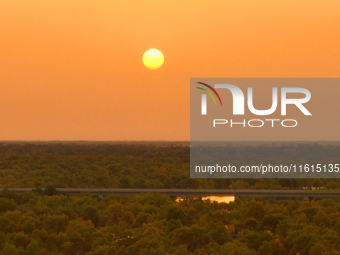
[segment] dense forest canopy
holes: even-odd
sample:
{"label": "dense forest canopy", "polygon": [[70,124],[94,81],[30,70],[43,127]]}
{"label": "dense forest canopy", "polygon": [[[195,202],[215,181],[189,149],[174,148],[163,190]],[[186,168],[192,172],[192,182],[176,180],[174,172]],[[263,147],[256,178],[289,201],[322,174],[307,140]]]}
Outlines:
{"label": "dense forest canopy", "polygon": [[[298,189],[314,187],[328,189],[338,189],[340,185],[339,179],[190,179],[189,167],[190,161],[190,148],[188,143],[184,142],[145,142],[133,143],[67,142],[63,143],[57,142],[52,143],[40,142],[35,143],[15,142],[1,142],[0,147],[0,187],[18,187],[43,188],[50,185],[59,188],[192,188],[239,188]],[[258,158],[265,156],[272,159],[272,164],[286,162],[290,155],[312,162],[318,157],[330,162],[339,162],[340,148],[339,143],[329,144],[307,144],[303,143],[285,144],[258,144],[230,143],[230,157],[234,162],[258,163]]]}
{"label": "dense forest canopy", "polygon": [[[100,199],[88,194],[76,196],[53,195],[56,187],[83,188],[99,187],[104,188],[257,188],[290,189],[314,188],[339,189],[339,180],[326,179],[189,179],[189,144],[183,143],[57,143],[0,143],[0,187],[26,187],[35,188],[33,192],[28,192],[21,196],[7,189],[0,192],[0,255],[57,255],[61,254],[82,255],[167,255],[176,254],[215,255],[219,254],[242,255],[294,255],[326,255],[339,254],[340,246],[340,199],[324,199],[312,201],[305,201],[298,199],[239,198],[229,204],[214,202],[200,198],[185,198],[180,201],[173,200],[166,196],[148,193],[136,196],[123,196],[113,195]],[[288,156],[286,152],[294,153],[307,158],[324,153],[326,159],[339,160],[340,147],[336,144],[312,144],[276,145],[272,146],[262,145],[244,145],[231,144],[233,160],[240,160],[256,161],[256,155],[276,155],[277,162]]]}
{"label": "dense forest canopy", "polygon": [[178,202],[157,194],[145,194],[137,196],[121,196],[111,195],[101,200],[88,195],[74,197],[60,196],[49,196],[32,193],[27,193],[20,197],[11,191],[5,190],[0,193],[0,255],[76,254],[103,255],[109,254],[127,255],[134,254],[143,255],[198,254],[196,255],[239,254],[287,255],[294,254],[306,255],[329,254],[337,254],[340,247],[340,199],[326,199],[315,201],[303,201],[299,199],[266,200],[261,198],[241,198],[230,204],[205,201],[200,198],[188,198]]}

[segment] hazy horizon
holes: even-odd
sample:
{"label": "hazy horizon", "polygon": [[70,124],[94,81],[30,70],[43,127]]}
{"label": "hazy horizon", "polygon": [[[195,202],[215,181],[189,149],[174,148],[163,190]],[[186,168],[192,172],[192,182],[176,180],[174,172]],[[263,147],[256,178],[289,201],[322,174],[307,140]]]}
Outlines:
{"label": "hazy horizon", "polygon": [[[159,1],[155,0],[137,1],[75,1],[59,0],[15,1],[5,0],[0,3],[0,86],[1,93],[0,108],[0,140],[190,140],[190,98],[189,93],[190,77],[340,77],[340,58],[339,43],[340,17],[338,13],[340,2],[334,0],[297,2],[293,0],[283,1],[200,1]],[[165,60],[163,66],[155,70],[147,69],[142,62],[142,53],[151,48],[158,48],[164,55]]]}

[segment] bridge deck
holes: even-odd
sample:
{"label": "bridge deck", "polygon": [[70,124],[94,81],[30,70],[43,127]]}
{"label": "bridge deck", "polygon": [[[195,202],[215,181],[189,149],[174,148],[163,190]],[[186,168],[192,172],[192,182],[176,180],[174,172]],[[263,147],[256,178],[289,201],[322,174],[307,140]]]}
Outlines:
{"label": "bridge deck", "polygon": [[[321,198],[335,198],[340,197],[340,190],[244,190],[222,189],[111,189],[89,188],[56,188],[56,194],[63,194],[73,196],[79,195],[83,193],[90,193],[93,195],[103,197],[111,194],[124,195],[137,195],[143,193],[157,193],[167,195],[172,197],[199,196],[226,196],[249,197],[255,196],[270,197],[298,197]],[[30,188],[7,188],[16,192],[21,195],[26,192],[30,192],[34,189]],[[4,188],[0,188],[1,192]]]}

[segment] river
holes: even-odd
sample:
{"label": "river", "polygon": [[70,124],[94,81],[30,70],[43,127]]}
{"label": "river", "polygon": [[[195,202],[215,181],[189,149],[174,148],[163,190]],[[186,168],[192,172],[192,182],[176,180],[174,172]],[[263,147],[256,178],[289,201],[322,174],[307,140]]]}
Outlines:
{"label": "river", "polygon": [[[221,202],[227,203],[232,202],[236,199],[235,198],[234,196],[206,196],[201,198],[204,200],[208,200],[209,198],[212,202],[215,201],[219,203],[223,203]],[[183,199],[183,197],[179,197],[175,200],[178,201],[184,200]]]}

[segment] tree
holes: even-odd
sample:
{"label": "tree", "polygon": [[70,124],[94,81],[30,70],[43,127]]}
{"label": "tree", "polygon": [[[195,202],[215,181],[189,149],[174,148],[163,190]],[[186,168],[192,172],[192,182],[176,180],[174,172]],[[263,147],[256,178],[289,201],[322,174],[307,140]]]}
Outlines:
{"label": "tree", "polygon": [[65,232],[68,226],[69,218],[67,215],[63,214],[61,215],[57,215],[47,216],[43,222],[44,228],[45,229],[50,232],[58,233],[61,232]]}
{"label": "tree", "polygon": [[47,186],[44,191],[44,195],[45,194],[49,196],[55,195],[57,192],[56,188],[52,185],[47,185]]}
{"label": "tree", "polygon": [[179,245],[183,244],[187,245],[187,247],[188,251],[193,252],[197,249],[203,247],[209,243],[211,239],[212,238],[205,233],[205,229],[196,225],[194,225],[189,228],[190,227],[182,227],[176,230],[175,231],[172,240],[172,244],[175,245]]}
{"label": "tree", "polygon": [[15,210],[16,205],[14,201],[7,198],[0,197],[0,212],[4,212],[11,211]]}
{"label": "tree", "polygon": [[262,222],[263,227],[264,226],[273,233],[274,236],[276,233],[276,229],[279,222],[284,219],[282,215],[274,214],[270,214],[265,216]]}
{"label": "tree", "polygon": [[266,241],[269,242],[272,238],[272,237],[267,231],[263,231],[259,232],[245,230],[243,236],[242,234],[241,241],[243,242],[251,249],[253,249],[257,251],[262,244]]}

